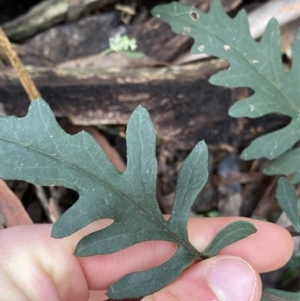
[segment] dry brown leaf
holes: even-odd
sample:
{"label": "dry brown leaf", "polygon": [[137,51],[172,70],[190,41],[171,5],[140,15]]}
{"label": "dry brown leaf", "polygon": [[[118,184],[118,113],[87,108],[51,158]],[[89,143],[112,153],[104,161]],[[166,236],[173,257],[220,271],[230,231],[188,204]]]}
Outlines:
{"label": "dry brown leaf", "polygon": [[[16,196],[9,188],[4,181],[0,180],[0,214],[2,218],[2,222],[4,222],[6,227],[17,226],[15,225],[20,225],[33,224],[29,216],[23,206],[21,202]],[[2,224],[0,224],[0,228],[2,228],[5,226]]]}

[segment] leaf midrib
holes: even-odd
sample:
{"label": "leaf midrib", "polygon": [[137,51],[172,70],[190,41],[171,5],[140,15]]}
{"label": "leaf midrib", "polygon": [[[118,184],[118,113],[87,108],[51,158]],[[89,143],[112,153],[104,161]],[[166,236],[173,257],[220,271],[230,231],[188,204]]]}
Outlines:
{"label": "leaf midrib", "polygon": [[[56,156],[51,156],[53,155],[47,153],[40,149],[29,145],[28,144],[24,144],[19,141],[17,141],[2,137],[0,137],[1,140],[6,141],[13,144],[35,151],[44,155],[60,163],[60,164],[68,166],[68,167],[77,171],[85,175],[85,176],[101,183],[118,194],[123,198],[138,208],[149,219],[176,241],[178,242],[178,245],[182,245],[184,247],[199,260],[206,258],[203,254],[195,249],[191,244],[187,244],[180,236],[178,236],[167,227],[162,224],[155,216],[151,214],[136,203],[133,201],[119,190],[117,190],[112,186],[101,179],[93,175],[88,173],[81,168],[75,165],[70,164],[66,161],[63,160]],[[85,191],[83,185],[79,189],[87,193],[87,191]]]}

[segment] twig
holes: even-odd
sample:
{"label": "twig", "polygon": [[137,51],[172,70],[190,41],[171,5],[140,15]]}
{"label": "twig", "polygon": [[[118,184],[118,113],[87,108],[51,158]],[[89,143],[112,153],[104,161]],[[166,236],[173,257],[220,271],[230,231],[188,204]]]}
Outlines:
{"label": "twig", "polygon": [[296,231],[293,226],[289,226],[284,228],[288,231],[289,231],[289,232],[293,238],[294,237],[300,236],[300,232]]}
{"label": "twig", "polygon": [[274,177],[271,181],[264,193],[262,197],[259,201],[253,213],[252,212],[252,217],[257,216],[265,218],[267,217],[270,211],[270,209],[273,205],[273,201],[275,200],[276,186],[278,178],[279,177]]}
{"label": "twig", "polygon": [[0,28],[0,47],[2,47],[11,64],[17,73],[22,85],[31,101],[41,96],[35,85],[29,76],[18,56],[16,52],[7,38],[1,27]]}
{"label": "twig", "polygon": [[58,207],[56,206],[55,202],[52,198],[48,199],[44,190],[41,186],[37,185],[34,185],[35,189],[36,189],[37,195],[44,210],[49,220],[53,223],[57,220],[60,215],[60,211]]}

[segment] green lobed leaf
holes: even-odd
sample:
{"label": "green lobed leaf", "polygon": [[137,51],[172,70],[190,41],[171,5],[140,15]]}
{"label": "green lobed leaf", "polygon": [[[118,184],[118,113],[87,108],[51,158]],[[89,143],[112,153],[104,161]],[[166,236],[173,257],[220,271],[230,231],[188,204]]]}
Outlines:
{"label": "green lobed leaf", "polygon": [[257,231],[255,227],[252,224],[245,221],[237,221],[228,225],[220,231],[217,234],[211,242],[207,247],[203,253],[205,255],[209,257],[214,256],[223,248],[228,245],[233,243],[241,239],[245,238],[254,233]]}
{"label": "green lobed leaf", "polygon": [[[212,84],[230,87],[248,87],[255,91],[253,95],[241,101],[236,102],[230,109],[229,114],[234,117],[246,117],[255,118],[274,112],[289,115],[292,119],[289,125],[279,130],[255,139],[243,152],[241,156],[244,160],[264,157],[271,159],[276,159],[271,165],[266,168],[265,172],[269,174],[294,174],[294,181],[298,181],[297,174],[300,169],[300,148],[287,152],[300,138],[300,29],[293,44],[293,65],[289,72],[285,71],[281,59],[279,26],[275,19],[270,21],[260,42],[256,42],[250,35],[246,13],[242,11],[233,19],[227,16],[219,0],[212,0],[209,13],[203,13],[192,7],[188,7],[178,3],[158,6],[151,11],[157,17],[171,25],[173,31],[191,36],[194,40],[194,44],[191,50],[192,53],[204,53],[224,59],[230,64],[229,68],[218,73],[209,79]],[[289,202],[294,202],[293,206],[297,205],[295,198]],[[290,203],[284,208],[288,209]]]}
{"label": "green lobed leaf", "polygon": [[295,187],[286,179],[286,178],[282,177],[278,180],[277,192],[276,193],[276,198],[280,206],[286,214],[296,231],[300,232],[300,225],[297,207],[297,199]]}
{"label": "green lobed leaf", "polygon": [[[42,100],[36,100],[31,105],[27,116],[23,118],[10,117],[6,118],[0,118],[0,177],[7,179],[19,179],[42,185],[61,185],[77,191],[80,196],[78,201],[60,217],[53,227],[52,236],[58,238],[68,236],[90,223],[101,218],[110,218],[114,220],[113,224],[104,229],[88,235],[81,240],[76,248],[75,255],[84,256],[99,254],[106,254],[120,250],[137,243],[149,240],[164,240],[172,242],[180,246],[176,254],[186,254],[180,259],[181,266],[177,266],[170,275],[151,289],[157,290],[168,283],[182,271],[182,267],[189,265],[195,258],[202,259],[201,254],[190,244],[186,232],[186,214],[182,211],[184,218],[178,219],[179,225],[165,220],[160,211],[156,198],[156,184],[157,164],[155,154],[155,133],[147,111],[139,106],[133,113],[128,123],[127,140],[128,165],[126,170],[123,174],[116,170],[91,136],[83,132],[73,136],[66,134],[58,125],[48,105]],[[195,170],[190,176],[190,182],[185,181],[185,188],[194,192],[185,196],[185,204],[191,204],[193,200],[189,199],[199,192],[207,176],[207,149],[204,142],[199,142],[184,165],[189,171]],[[136,291],[132,289],[129,293],[121,298],[135,296]],[[188,206],[182,206],[182,210],[191,210]],[[199,160],[206,162],[195,167]],[[195,182],[202,184],[196,188]],[[150,270],[146,274],[152,275]]]}
{"label": "green lobed leaf", "polygon": [[275,112],[290,116],[292,120],[288,126],[280,130],[254,140],[242,154],[242,159],[250,159],[262,157],[273,159],[281,155],[300,139],[300,30],[293,44],[293,65],[289,72],[284,70],[281,60],[279,26],[275,19],[270,21],[260,42],[256,42],[250,35],[247,17],[245,11],[240,11],[234,20],[227,16],[218,0],[212,0],[209,13],[203,13],[194,8],[175,3],[159,6],[153,9],[152,14],[170,24],[174,32],[180,33],[191,36],[195,41],[191,50],[193,54],[204,53],[221,58],[229,62],[230,66],[227,70],[222,71],[210,78],[211,84],[229,87],[249,87],[254,91],[254,95],[237,102],[231,107],[229,114],[234,117],[247,117],[254,118]]}
{"label": "green lobed leaf", "polygon": [[296,292],[288,292],[280,290],[273,289],[271,288],[266,288],[268,289],[264,289],[262,296],[261,301],[299,301],[300,299],[300,291]]}
{"label": "green lobed leaf", "polygon": [[92,222],[102,218],[112,219],[113,223],[104,229],[92,233],[81,239],[76,248],[75,256],[87,256],[99,254],[107,254],[118,251],[137,243],[150,240],[163,240],[175,243],[178,247],[172,258],[157,268],[127,275],[111,286],[108,293],[111,298],[117,299],[138,297],[155,292],[168,284],[195,260],[200,260],[207,257],[195,249],[188,240],[187,223],[191,205],[207,180],[207,163],[208,151],[204,142],[199,142],[183,163],[179,173],[173,210],[170,220],[166,221],[160,211],[156,198],[157,161],[155,155],[155,132],[147,110],[140,106],[132,114],[127,125],[127,167],[124,174],[115,169],[102,150],[90,135],[84,132],[72,136],[65,133],[59,126],[50,108],[43,100],[39,99],[31,104],[27,116],[20,118],[12,117],[0,118],[0,177],[6,179],[18,179],[41,185],[59,185],[75,190],[79,193],[79,200],[59,218],[52,228],[52,237],[59,238],[68,236]]}

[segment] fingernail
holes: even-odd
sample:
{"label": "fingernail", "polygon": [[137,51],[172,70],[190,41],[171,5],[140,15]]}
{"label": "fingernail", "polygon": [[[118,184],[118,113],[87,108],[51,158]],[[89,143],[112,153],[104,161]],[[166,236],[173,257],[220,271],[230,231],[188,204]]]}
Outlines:
{"label": "fingernail", "polygon": [[252,301],[255,289],[256,284],[256,280],[254,272],[250,266],[245,262],[239,259],[235,258],[231,258],[227,259],[224,259],[216,262],[208,272],[208,284],[215,294],[219,301]]}

